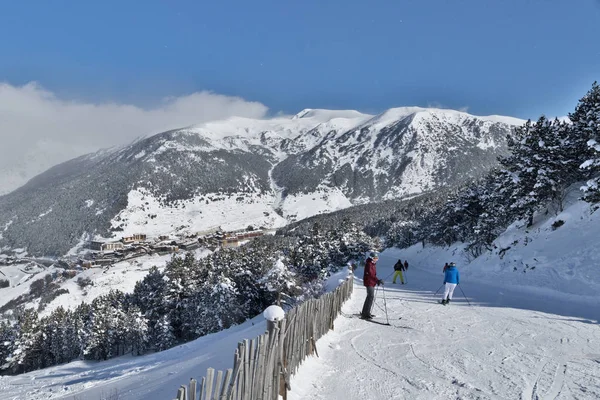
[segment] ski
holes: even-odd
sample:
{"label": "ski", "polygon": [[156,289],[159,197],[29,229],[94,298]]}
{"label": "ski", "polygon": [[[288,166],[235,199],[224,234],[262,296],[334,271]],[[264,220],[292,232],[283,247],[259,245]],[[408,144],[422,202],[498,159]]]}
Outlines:
{"label": "ski", "polygon": [[[370,319],[365,319],[361,318],[361,314],[360,313],[354,314],[348,314],[342,313],[343,316],[349,318],[355,318],[371,322],[385,325],[389,325],[389,324],[378,321],[373,320],[374,317]],[[401,317],[397,318],[399,319],[399,320],[403,318]]]}
{"label": "ski", "polygon": [[[364,319],[364,321],[365,321],[380,325],[387,326],[398,329],[414,329],[414,328],[406,326],[398,326],[387,323],[381,321],[377,321],[372,319]],[[355,314],[347,314],[342,312],[341,315],[346,318],[353,319],[359,319],[363,320],[360,317],[361,313]],[[402,317],[399,317],[398,320],[402,320]]]}
{"label": "ski", "polygon": [[370,322],[376,324],[387,326],[392,326],[391,324],[382,322],[381,321],[377,321],[372,319],[364,319],[364,321]]}

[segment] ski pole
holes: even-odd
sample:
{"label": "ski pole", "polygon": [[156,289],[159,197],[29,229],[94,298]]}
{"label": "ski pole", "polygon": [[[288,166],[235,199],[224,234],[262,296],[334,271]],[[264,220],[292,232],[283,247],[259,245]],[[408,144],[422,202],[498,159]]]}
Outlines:
{"label": "ski pole", "polygon": [[387,325],[390,325],[389,320],[387,309],[387,306],[385,292],[385,287],[383,287],[382,292],[383,290],[384,305],[385,313],[386,317]]}
{"label": "ski pole", "polygon": [[469,305],[470,307],[471,305],[466,296],[463,290],[462,291],[462,287],[460,287],[460,285],[456,285],[458,286],[459,286],[459,287],[462,293],[465,298],[465,299]]}
{"label": "ski pole", "polygon": [[434,296],[437,295],[437,294],[444,285],[445,284],[442,284],[435,293]]}
{"label": "ski pole", "polygon": [[392,271],[389,275],[382,279],[384,281],[389,278],[392,274],[394,274],[395,271]]}

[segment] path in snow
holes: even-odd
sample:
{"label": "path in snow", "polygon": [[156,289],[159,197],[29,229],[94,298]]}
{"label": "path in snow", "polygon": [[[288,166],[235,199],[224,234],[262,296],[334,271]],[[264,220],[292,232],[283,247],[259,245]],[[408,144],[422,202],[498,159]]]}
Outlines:
{"label": "path in snow", "polygon": [[[436,274],[412,265],[408,272],[408,285],[392,284],[390,275],[386,280],[386,296],[390,327],[348,317],[361,309],[365,294],[362,284],[362,269],[358,269],[354,294],[343,308],[345,314],[336,320],[334,330],[317,342],[319,357],[308,358],[291,382],[290,400],[311,399],[387,399],[600,399],[600,311],[596,305],[576,303],[566,298],[561,302],[502,288],[464,282],[455,290],[453,302],[447,306],[438,305],[441,296],[432,296],[443,281],[442,266]],[[378,264],[378,277],[388,276],[396,259],[383,253]],[[377,321],[386,322],[382,290],[379,289],[373,311]],[[473,306],[468,306],[461,291],[461,286]]]}

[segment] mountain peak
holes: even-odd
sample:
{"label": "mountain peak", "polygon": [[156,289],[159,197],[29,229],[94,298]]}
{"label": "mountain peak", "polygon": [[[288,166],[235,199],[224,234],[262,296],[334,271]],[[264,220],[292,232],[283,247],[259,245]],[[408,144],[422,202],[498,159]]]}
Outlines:
{"label": "mountain peak", "polygon": [[370,117],[368,116],[370,115],[361,113],[355,110],[337,110],[317,109],[313,109],[307,108],[298,113],[291,118],[294,119],[306,119],[311,118],[323,122],[338,118],[344,118],[349,119]]}

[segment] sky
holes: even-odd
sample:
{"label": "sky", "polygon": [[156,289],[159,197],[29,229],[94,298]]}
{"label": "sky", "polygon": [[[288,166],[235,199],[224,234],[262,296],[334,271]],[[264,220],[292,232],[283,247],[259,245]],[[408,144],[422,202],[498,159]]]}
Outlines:
{"label": "sky", "polygon": [[22,165],[36,160],[45,165],[67,156],[63,154],[42,162],[35,155],[14,151],[17,141],[73,155],[145,134],[234,115],[261,117],[282,113],[294,114],[305,108],[355,109],[372,114],[397,106],[431,106],[464,110],[476,115],[500,114],[523,118],[567,115],[600,74],[600,0],[580,0],[575,3],[556,0],[509,0],[505,1],[455,0],[380,0],[376,2],[342,0],[290,2],[272,1],[155,1],[134,2],[28,1],[0,1],[0,137],[5,151],[0,150],[0,173],[27,176],[32,172]]}

